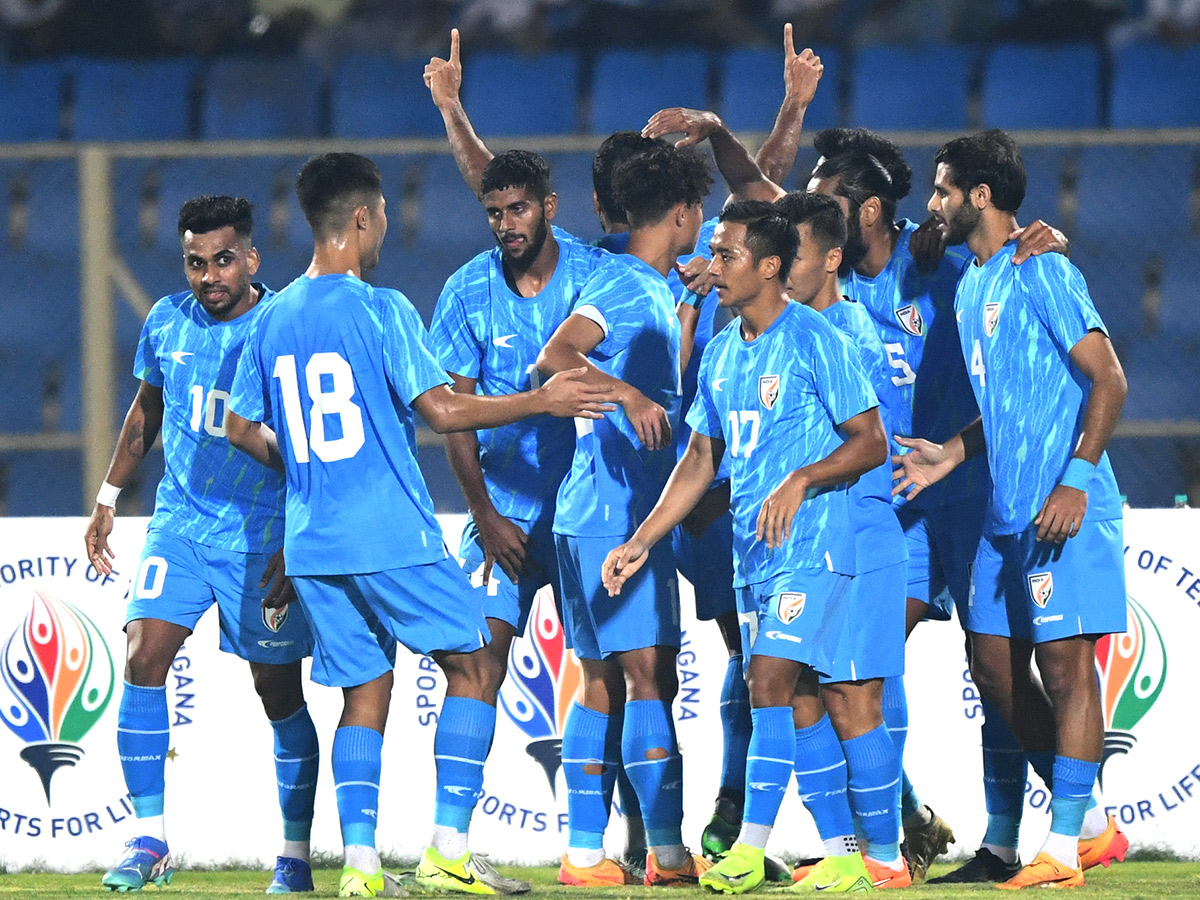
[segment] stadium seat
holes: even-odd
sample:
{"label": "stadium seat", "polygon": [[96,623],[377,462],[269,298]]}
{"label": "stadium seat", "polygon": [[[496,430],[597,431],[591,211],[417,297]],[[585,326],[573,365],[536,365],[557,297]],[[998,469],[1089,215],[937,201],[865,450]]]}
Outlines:
{"label": "stadium seat", "polygon": [[[776,48],[740,48],[727,52],[720,61],[720,96],[719,111],[727,125],[735,131],[770,131],[784,95],[782,51]],[[817,93],[805,116],[804,129],[813,132],[838,125],[840,104],[839,83],[841,72],[839,51],[832,47],[817,47],[813,49],[820,57],[825,68]]]}
{"label": "stadium seat", "polygon": [[554,224],[585,241],[597,240],[603,233],[594,210],[592,179],[592,152],[579,152],[546,154],[545,157],[551,169],[552,183],[558,196],[558,211]]}
{"label": "stadium seat", "polygon": [[698,50],[651,51],[622,49],[603,52],[598,56],[593,73],[589,127],[591,133],[605,135],[620,130],[640,130],[654,113],[663,108],[678,106],[704,109],[708,107],[707,86],[708,55]]}
{"label": "stadium seat", "polygon": [[197,65],[194,60],[180,59],[165,61],[125,62],[81,60],[74,66],[75,78],[73,131],[74,139],[116,141],[185,139],[192,136],[192,94]]}
{"label": "stadium seat", "polygon": [[60,63],[28,63],[24,64],[0,64],[0,104],[8,113],[0,117],[0,142],[49,141],[59,139],[61,131],[60,111],[64,69]]}
{"label": "stadium seat", "polygon": [[0,314],[5,322],[4,344],[26,343],[50,355],[67,352],[78,344],[80,332],[79,321],[80,273],[77,261],[73,258],[66,265],[59,254],[29,250],[13,251],[0,249],[0,269],[3,273],[4,289],[0,291]]}
{"label": "stadium seat", "polygon": [[1145,306],[1147,290],[1147,269],[1150,264],[1150,255],[1145,247],[1107,241],[1094,241],[1081,236],[1071,239],[1070,252],[1072,262],[1085,277],[1089,293],[1111,336],[1119,356],[1125,352],[1131,342],[1148,338],[1154,334],[1154,321],[1148,316]]}
{"label": "stadium seat", "polygon": [[1018,213],[1019,222],[1024,225],[1039,218],[1061,228],[1060,207],[1064,166],[1069,152],[1061,147],[1026,146],[1021,148],[1026,170],[1027,181],[1025,198]]}
{"label": "stadium seat", "polygon": [[1200,281],[1197,277],[1198,273],[1197,258],[1200,254],[1200,242],[1193,236],[1187,240],[1164,247],[1159,318],[1160,327],[1167,332],[1193,339],[1200,339]]}
{"label": "stadium seat", "polygon": [[1184,186],[1192,185],[1197,165],[1196,150],[1188,146],[1142,146],[1095,146],[1085,148],[1080,156],[1077,179],[1077,205],[1075,228],[1080,236],[1099,239],[1130,238],[1142,242],[1173,239],[1183,235],[1188,225],[1189,192]]}
{"label": "stadium seat", "polygon": [[[464,63],[463,84],[463,102],[478,133],[490,140],[493,135],[549,135],[571,133],[578,130],[579,60],[575,53],[553,53],[531,56],[502,52],[472,54]],[[426,91],[425,103],[433,108]]]}
{"label": "stadium seat", "polygon": [[1120,356],[1128,384],[1128,394],[1122,416],[1124,420],[1200,419],[1200,393],[1194,389],[1194,380],[1191,375],[1195,368],[1195,361],[1200,355],[1200,338],[1178,336],[1164,331],[1154,336],[1130,342],[1124,354]]}
{"label": "stadium seat", "polygon": [[1185,491],[1187,486],[1183,463],[1184,453],[1183,440],[1157,437],[1118,437],[1111,441],[1107,450],[1120,492],[1133,508],[1163,508],[1172,506],[1174,496]]}
{"label": "stadium seat", "polygon": [[39,451],[11,452],[0,455],[0,467],[2,471],[6,516],[72,516],[82,514],[84,505],[83,495],[82,454],[78,451]]}
{"label": "stadium seat", "polygon": [[352,55],[340,60],[333,75],[331,85],[331,131],[334,136],[350,138],[438,137],[445,135],[442,120],[421,78],[426,59]]}
{"label": "stadium seat", "polygon": [[205,139],[259,139],[316,137],[321,131],[321,71],[316,61],[294,58],[253,59],[223,59],[213,62],[205,77],[201,113],[201,137]]}
{"label": "stadium seat", "polygon": [[54,159],[9,158],[0,161],[0,241],[5,249],[55,252],[66,258],[75,257],[79,248],[79,198],[76,160],[70,158]]}
{"label": "stadium seat", "polygon": [[0,346],[0,383],[5,387],[0,393],[0,419],[4,431],[21,433],[43,430],[45,395],[45,380],[44,363],[41,352],[31,343],[10,342]]}
{"label": "stadium seat", "polygon": [[918,130],[963,129],[968,126],[967,107],[972,51],[964,46],[925,45],[921,46],[869,46],[860,50],[854,63],[849,108],[849,122],[854,125],[883,130]]}
{"label": "stadium seat", "polygon": [[931,196],[935,169],[933,159],[938,147],[927,145],[914,147],[910,146],[900,148],[912,171],[911,187],[908,196],[903,199],[898,206],[898,215],[920,224],[928,218],[927,204]]}
{"label": "stadium seat", "polygon": [[[989,53],[984,66],[982,93],[982,115],[985,126],[1009,129],[1092,128],[1101,126],[1100,58],[1096,49],[1088,44],[1053,46],[1004,44],[996,47]],[[1031,85],[1053,85],[1052,89],[1030,89]]]}
{"label": "stadium seat", "polygon": [[1200,125],[1200,93],[1195,88],[1200,82],[1200,46],[1173,48],[1157,44],[1135,44],[1118,49],[1114,54],[1110,101],[1110,121],[1113,128],[1187,127]]}

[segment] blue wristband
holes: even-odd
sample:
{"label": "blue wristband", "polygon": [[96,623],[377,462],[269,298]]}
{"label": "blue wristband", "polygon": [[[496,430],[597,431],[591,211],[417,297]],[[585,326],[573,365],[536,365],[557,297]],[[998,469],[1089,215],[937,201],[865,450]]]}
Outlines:
{"label": "blue wristband", "polygon": [[1095,470],[1096,466],[1081,458],[1073,457],[1068,463],[1059,484],[1086,492],[1088,484]]}

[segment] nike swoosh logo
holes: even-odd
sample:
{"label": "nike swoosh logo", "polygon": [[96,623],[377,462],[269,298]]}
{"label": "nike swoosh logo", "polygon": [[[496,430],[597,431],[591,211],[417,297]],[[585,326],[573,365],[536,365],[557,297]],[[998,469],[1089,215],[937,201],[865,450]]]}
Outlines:
{"label": "nike swoosh logo", "polygon": [[515,333],[494,338],[493,341],[494,346],[504,348],[511,348],[511,340],[516,336]]}
{"label": "nike swoosh logo", "polygon": [[438,870],[465,885],[472,885],[477,881],[473,873],[472,873],[466,878],[439,866]]}
{"label": "nike swoosh logo", "polygon": [[722,387],[725,382],[728,378],[718,378],[712,383],[712,387],[714,391],[722,391]]}
{"label": "nike swoosh logo", "polygon": [[956,312],[956,321],[960,322],[961,323],[962,322],[961,313],[962,312]]}
{"label": "nike swoosh logo", "polygon": [[173,360],[177,363],[182,364],[185,362],[185,358],[194,355],[194,352],[184,351],[175,351],[170,354]]}

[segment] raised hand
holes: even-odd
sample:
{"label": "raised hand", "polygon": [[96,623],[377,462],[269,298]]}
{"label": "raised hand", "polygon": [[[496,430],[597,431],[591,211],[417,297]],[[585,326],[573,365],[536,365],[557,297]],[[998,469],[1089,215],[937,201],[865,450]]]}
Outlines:
{"label": "raised hand", "polygon": [[945,254],[945,245],[943,233],[937,228],[934,218],[929,218],[916,229],[911,236],[909,246],[910,252],[920,269],[929,272],[936,270]]}
{"label": "raised hand", "polygon": [[815,54],[811,48],[806,48],[797,55],[793,40],[793,27],[788,22],[784,26],[784,48],[785,56],[784,75],[785,95],[806,107],[812,102],[824,70],[820,57]]}
{"label": "raised hand", "polygon": [[1047,252],[1054,252],[1069,256],[1069,241],[1063,233],[1039,219],[1023,228],[1018,228],[1009,235],[1008,240],[1018,239],[1018,245],[1012,259],[1013,264],[1018,265],[1032,256],[1040,255]]}
{"label": "raised hand", "polygon": [[697,144],[724,127],[720,118],[713,112],[678,107],[660,110],[652,116],[642,131],[643,137],[658,138],[670,134],[684,134],[683,138],[675,142],[676,148]]}
{"label": "raised hand", "polygon": [[715,281],[709,270],[709,260],[702,256],[696,256],[683,265],[675,264],[675,270],[685,288],[700,296],[707,296]]}
{"label": "raised hand", "polygon": [[440,109],[458,102],[462,83],[462,70],[460,58],[460,37],[458,29],[452,29],[449,59],[431,58],[424,71],[424,82],[431,92],[433,102]]}

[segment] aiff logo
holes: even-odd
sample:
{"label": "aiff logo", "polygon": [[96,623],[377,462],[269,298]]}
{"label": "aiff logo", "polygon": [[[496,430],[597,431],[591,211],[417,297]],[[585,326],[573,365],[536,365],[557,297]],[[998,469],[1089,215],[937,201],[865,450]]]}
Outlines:
{"label": "aiff logo", "polygon": [[1127,600],[1127,631],[1122,634],[1104,635],[1096,644],[1096,664],[1100,682],[1102,704],[1106,731],[1099,781],[1103,788],[1103,767],[1113,755],[1128,753],[1137,741],[1132,731],[1158,699],[1164,686],[1167,670],[1167,660],[1165,644],[1157,627],[1144,608],[1130,596]]}
{"label": "aiff logo", "polygon": [[556,794],[556,776],[561,764],[561,749],[563,724],[581,681],[581,670],[578,662],[565,646],[565,636],[549,591],[543,590],[535,597],[527,635],[514,641],[509,654],[509,675],[500,692],[500,703],[509,716],[531,740],[525,751],[543,767],[552,790]]}
{"label": "aiff logo", "polygon": [[112,655],[95,624],[76,607],[35,589],[29,613],[5,643],[0,664],[0,718],[26,745],[19,755],[38,773],[49,803],[51,778],[61,766],[74,766],[84,753],[78,744],[101,717],[115,690]]}

